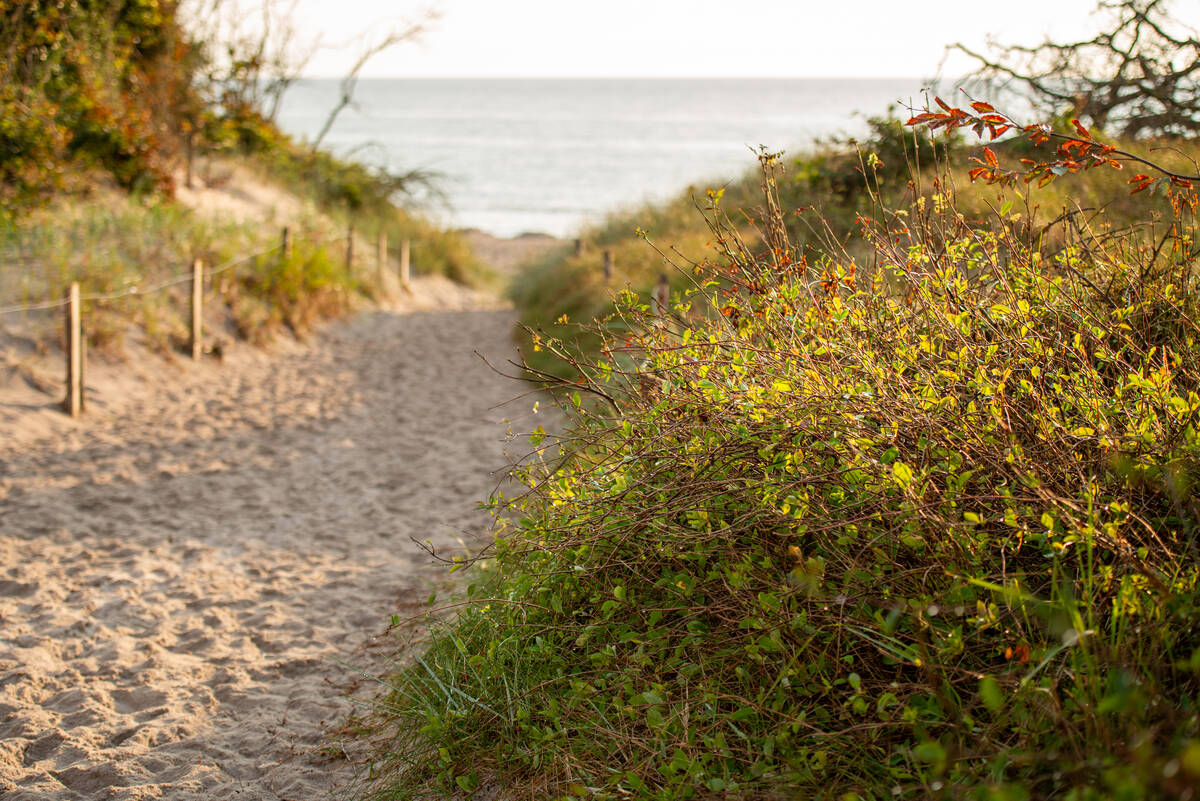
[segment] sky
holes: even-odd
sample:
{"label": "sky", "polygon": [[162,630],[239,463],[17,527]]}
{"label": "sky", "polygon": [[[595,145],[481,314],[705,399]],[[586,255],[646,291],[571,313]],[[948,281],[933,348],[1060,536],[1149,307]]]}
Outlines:
{"label": "sky", "polygon": [[[1074,39],[1094,31],[1090,18],[1097,0],[1007,0],[1002,4],[949,0],[558,0],[439,0],[423,5],[407,0],[297,0],[295,21],[299,41],[323,43],[304,71],[310,77],[330,77],[343,75],[356,56],[355,39],[419,17],[423,9],[437,9],[441,16],[419,43],[405,43],[374,58],[363,71],[363,77],[823,77],[934,76],[948,43],[959,41],[982,48],[989,35],[1005,43],[1037,43],[1046,37]],[[1194,27],[1200,26],[1200,2],[1176,0],[1178,19]],[[971,63],[961,56],[944,65],[947,77],[965,72]]]}

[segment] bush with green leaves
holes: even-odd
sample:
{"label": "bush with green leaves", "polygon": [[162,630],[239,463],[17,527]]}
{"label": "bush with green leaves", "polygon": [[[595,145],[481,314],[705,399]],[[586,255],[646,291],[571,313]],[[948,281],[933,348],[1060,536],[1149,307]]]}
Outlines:
{"label": "bush with green leaves", "polygon": [[518,474],[526,492],[492,502],[515,522],[500,527],[494,550],[476,562],[466,603],[451,620],[432,616],[428,646],[391,679],[391,692],[376,713],[373,798],[434,797],[499,784],[514,798],[854,798],[1074,799],[1183,797],[1200,783],[1200,564],[1197,560],[1200,375],[1190,216],[1153,237],[1078,237],[1051,251],[1023,230],[1008,206],[985,228],[967,223],[948,192],[879,215],[863,231],[875,257],[864,265],[836,252],[811,264],[789,241],[768,163],[760,243],[752,246],[713,209],[714,259],[680,268],[693,284],[660,320],[636,294],[623,295],[619,312],[631,333],[559,386],[571,422],[563,436],[544,440]]}
{"label": "bush with green leaves", "polygon": [[324,243],[301,240],[287,254],[273,250],[255,258],[245,269],[237,271],[234,291],[230,293],[231,305],[243,336],[260,336],[256,329],[263,328],[261,336],[267,336],[272,327],[284,325],[294,333],[304,336],[318,322],[343,315],[351,306],[354,295],[367,292],[363,282],[341,257],[332,253]]}
{"label": "bush with green leaves", "polygon": [[959,138],[935,139],[929,131],[909,128],[889,109],[887,116],[874,116],[867,119],[869,134],[861,143],[855,139],[834,140],[832,146],[810,155],[800,157],[794,160],[795,183],[800,191],[819,191],[823,198],[835,199],[842,205],[868,197],[868,191],[877,186],[880,179],[908,179],[914,169],[934,166],[957,154],[963,146]]}

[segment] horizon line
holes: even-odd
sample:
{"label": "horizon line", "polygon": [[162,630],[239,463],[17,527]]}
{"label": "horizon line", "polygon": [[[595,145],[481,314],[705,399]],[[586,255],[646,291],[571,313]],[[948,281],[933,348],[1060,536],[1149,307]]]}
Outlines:
{"label": "horizon line", "polygon": [[[906,80],[933,81],[929,76],[847,75],[747,75],[743,76],[713,75],[585,75],[551,76],[514,74],[514,75],[382,75],[360,76],[359,81],[376,80],[542,80],[550,81],[571,80],[724,80],[732,81],[741,80],[878,80],[899,81]],[[340,80],[348,76],[331,74],[297,76],[297,80]]]}

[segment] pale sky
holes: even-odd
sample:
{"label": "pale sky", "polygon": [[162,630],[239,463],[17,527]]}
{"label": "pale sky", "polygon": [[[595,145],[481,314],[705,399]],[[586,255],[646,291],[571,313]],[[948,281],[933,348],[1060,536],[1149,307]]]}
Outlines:
{"label": "pale sky", "polygon": [[[353,60],[352,47],[335,48],[365,31],[379,33],[387,24],[418,16],[421,8],[438,8],[442,16],[421,43],[402,45],[375,58],[362,75],[377,77],[555,77],[644,76],[823,77],[933,76],[949,42],[959,41],[981,47],[989,34],[1006,43],[1036,43],[1046,36],[1074,39],[1095,32],[1089,21],[1096,0],[1006,0],[1002,3],[957,0],[433,0],[423,5],[413,0],[298,0],[296,22],[301,38],[321,37],[327,48],[320,50],[304,72],[311,76],[341,76]],[[1176,0],[1177,18],[1195,28],[1200,24],[1200,2]],[[947,63],[946,75],[961,74],[970,62],[962,60]]]}

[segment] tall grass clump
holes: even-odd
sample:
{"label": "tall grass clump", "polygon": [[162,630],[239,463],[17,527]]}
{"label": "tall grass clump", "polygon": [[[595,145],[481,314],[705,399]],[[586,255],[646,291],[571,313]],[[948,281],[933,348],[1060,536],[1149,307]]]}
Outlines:
{"label": "tall grass clump", "polygon": [[1053,247],[1006,203],[983,225],[958,212],[947,183],[860,223],[870,261],[855,261],[833,243],[821,259],[807,258],[789,238],[769,158],[755,242],[709,208],[714,258],[680,268],[691,283],[661,320],[632,292],[617,299],[626,334],[593,363],[570,362],[576,380],[559,385],[570,424],[561,438],[544,440],[517,474],[526,491],[494,504],[510,514],[453,619],[431,618],[428,645],[395,675],[377,715],[371,795],[378,798],[440,797],[500,785],[514,798],[837,798],[1072,799],[1190,797],[1200,780],[1200,563],[1197,559],[1200,386],[1192,202],[1164,227],[1115,239],[1082,229]]}
{"label": "tall grass clump", "polygon": [[281,326],[298,335],[306,335],[317,322],[342,315],[351,307],[354,296],[366,292],[361,277],[323,243],[301,240],[288,254],[272,251],[257,257],[229,283],[225,296],[233,313],[239,335],[249,339],[258,338]]}

